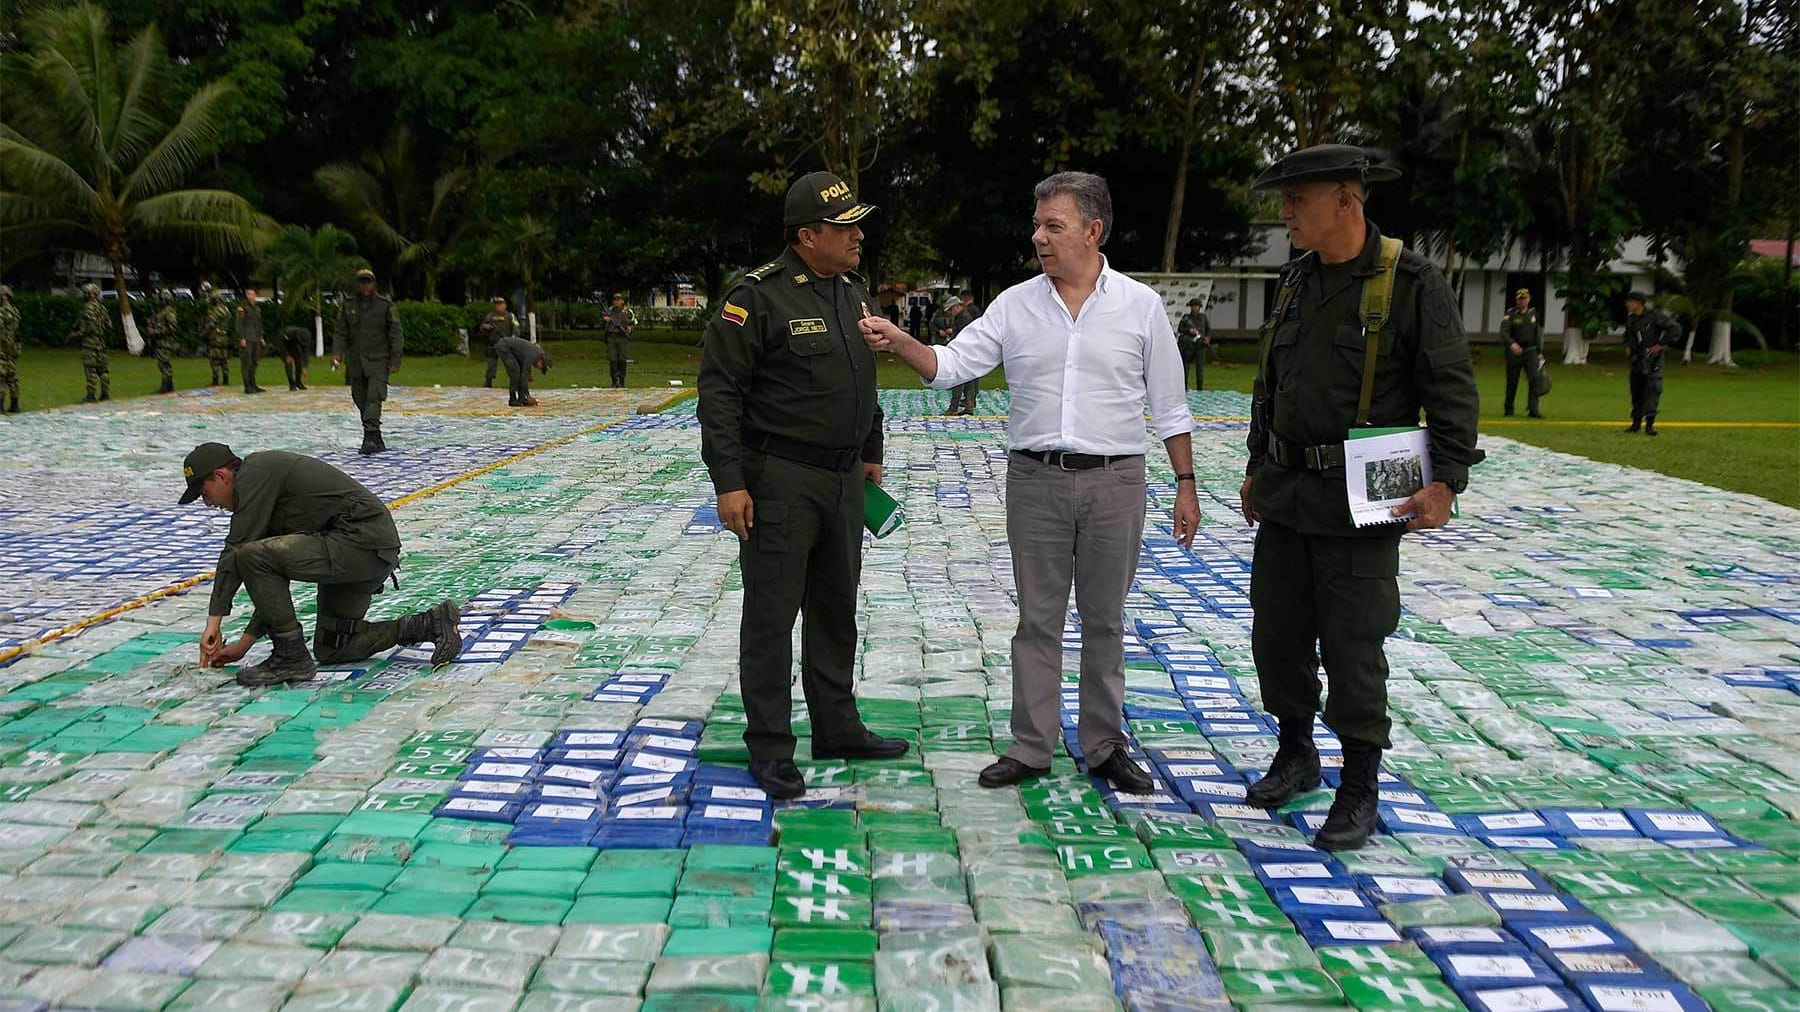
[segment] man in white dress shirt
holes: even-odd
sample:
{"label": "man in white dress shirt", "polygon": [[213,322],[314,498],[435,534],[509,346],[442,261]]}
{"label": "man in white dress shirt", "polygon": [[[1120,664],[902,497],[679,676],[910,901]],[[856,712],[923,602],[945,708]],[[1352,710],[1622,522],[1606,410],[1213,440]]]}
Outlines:
{"label": "man in white dress shirt", "polygon": [[936,389],[956,387],[1003,365],[1011,392],[1007,497],[1008,535],[1021,618],[1013,641],[1012,745],[979,775],[981,785],[997,788],[1046,774],[1057,742],[1063,666],[1062,633],[1072,584],[1081,624],[1079,743],[1090,772],[1131,793],[1146,793],[1153,783],[1127,753],[1122,719],[1124,600],[1136,570],[1145,518],[1145,403],[1177,477],[1174,535],[1187,547],[1200,519],[1189,444],[1194,422],[1185,398],[1181,357],[1159,295],[1146,286],[1111,269],[1100,251],[1112,229],[1112,203],[1103,178],[1066,171],[1037,184],[1033,240],[1043,275],[1006,290],[948,346],[924,346],[887,321],[871,316],[860,324],[871,348],[894,353]]}

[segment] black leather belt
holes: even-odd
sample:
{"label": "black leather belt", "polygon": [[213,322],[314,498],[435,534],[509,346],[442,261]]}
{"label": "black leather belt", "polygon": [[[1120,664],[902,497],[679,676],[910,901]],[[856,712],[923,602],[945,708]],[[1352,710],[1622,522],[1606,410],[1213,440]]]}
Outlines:
{"label": "black leather belt", "polygon": [[1344,452],[1341,444],[1330,444],[1315,446],[1300,446],[1270,434],[1268,438],[1268,457],[1280,466],[1318,471],[1344,467]]}
{"label": "black leather belt", "polygon": [[1053,450],[1046,451],[1012,450],[1013,453],[1042,463],[1058,467],[1063,470],[1085,470],[1109,466],[1115,463],[1140,458],[1143,454],[1108,455],[1087,454]]}
{"label": "black leather belt", "polygon": [[860,462],[860,449],[835,449],[822,447],[765,434],[750,434],[745,437],[745,445],[754,450],[807,465],[840,472],[852,471]]}

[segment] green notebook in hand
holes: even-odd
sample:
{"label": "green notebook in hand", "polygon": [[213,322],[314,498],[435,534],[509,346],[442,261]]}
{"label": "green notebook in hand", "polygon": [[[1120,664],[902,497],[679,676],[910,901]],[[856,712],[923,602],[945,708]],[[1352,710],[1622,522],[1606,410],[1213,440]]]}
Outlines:
{"label": "green notebook in hand", "polygon": [[904,515],[898,503],[876,483],[865,480],[865,527],[878,539],[883,538],[903,524]]}

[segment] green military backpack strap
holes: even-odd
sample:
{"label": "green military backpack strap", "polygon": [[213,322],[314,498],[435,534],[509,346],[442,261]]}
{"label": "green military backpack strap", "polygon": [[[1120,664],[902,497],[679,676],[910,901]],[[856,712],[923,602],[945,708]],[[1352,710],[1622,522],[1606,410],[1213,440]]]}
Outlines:
{"label": "green military backpack strap", "polygon": [[1379,352],[1379,338],[1390,314],[1397,264],[1403,248],[1403,241],[1397,238],[1382,236],[1377,273],[1363,282],[1360,311],[1366,346],[1361,388],[1355,425],[1367,426],[1375,379],[1375,367]]}

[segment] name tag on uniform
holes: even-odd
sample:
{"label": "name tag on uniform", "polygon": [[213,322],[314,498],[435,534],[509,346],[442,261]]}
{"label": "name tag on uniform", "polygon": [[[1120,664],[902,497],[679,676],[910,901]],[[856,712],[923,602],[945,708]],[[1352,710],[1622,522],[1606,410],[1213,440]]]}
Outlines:
{"label": "name tag on uniform", "polygon": [[828,333],[828,327],[823,318],[805,318],[789,320],[790,334],[795,336]]}

